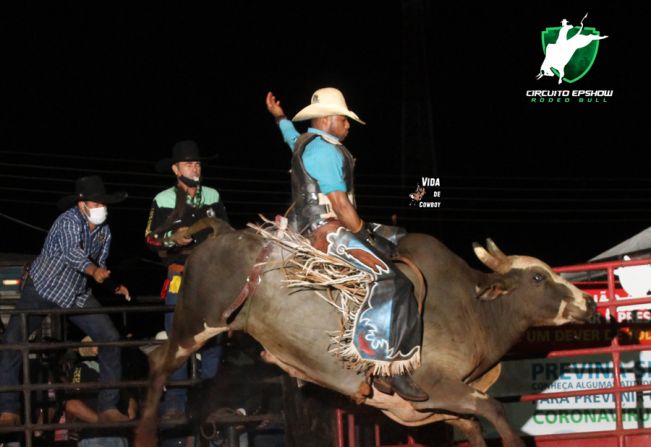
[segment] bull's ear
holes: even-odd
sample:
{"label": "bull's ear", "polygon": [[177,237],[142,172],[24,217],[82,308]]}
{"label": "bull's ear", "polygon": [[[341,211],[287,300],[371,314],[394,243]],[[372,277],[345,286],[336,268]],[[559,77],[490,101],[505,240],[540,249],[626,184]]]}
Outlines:
{"label": "bull's ear", "polygon": [[495,299],[501,296],[509,293],[512,289],[508,287],[504,281],[498,280],[483,285],[479,283],[475,288],[476,294],[476,298],[480,300],[490,301]]}

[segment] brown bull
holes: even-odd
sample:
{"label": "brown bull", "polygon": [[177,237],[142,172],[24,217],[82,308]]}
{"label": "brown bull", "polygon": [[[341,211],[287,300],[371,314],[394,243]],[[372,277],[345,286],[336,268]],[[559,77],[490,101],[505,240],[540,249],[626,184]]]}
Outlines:
{"label": "brown bull", "polygon": [[[475,243],[475,254],[493,273],[486,273],[473,269],[433,237],[422,234],[409,234],[402,239],[399,247],[401,254],[414,260],[423,272],[427,286],[423,315],[424,323],[422,366],[414,372],[413,378],[431,398],[424,402],[410,402],[372,390],[369,397],[362,376],[347,368],[327,351],[330,339],[327,333],[339,327],[340,316],[335,309],[310,290],[289,290],[282,285],[283,273],[277,269],[266,270],[257,289],[239,312],[224,325],[221,314],[240,293],[264,243],[252,230],[235,230],[220,222],[214,228],[219,237],[207,241],[197,248],[188,259],[181,299],[177,305],[173,331],[169,340],[150,355],[150,382],[144,414],[137,431],[136,446],[155,446],[157,421],[156,411],[167,377],[211,337],[228,330],[245,330],[264,346],[266,360],[277,364],[292,375],[328,388],[380,409],[390,418],[404,425],[417,426],[443,420],[460,428],[475,447],[485,445],[476,416],[482,416],[495,426],[506,446],[525,445],[505,419],[503,406],[485,393],[499,375],[498,361],[529,327],[587,321],[595,315],[595,303],[591,298],[560,277],[539,259],[523,256],[506,256],[489,240],[487,250]],[[404,271],[413,280],[413,272]]]}

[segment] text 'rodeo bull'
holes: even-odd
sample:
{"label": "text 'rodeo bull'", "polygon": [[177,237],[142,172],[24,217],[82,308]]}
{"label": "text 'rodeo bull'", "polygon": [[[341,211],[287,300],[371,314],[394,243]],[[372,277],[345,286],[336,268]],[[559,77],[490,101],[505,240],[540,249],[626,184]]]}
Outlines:
{"label": "text 'rodeo bull'", "polygon": [[[421,234],[409,234],[400,240],[399,253],[412,259],[423,273],[427,287],[423,315],[422,366],[413,372],[413,380],[431,396],[426,402],[408,402],[396,394],[388,395],[366,386],[365,376],[345,367],[343,363],[328,353],[329,333],[339,327],[339,314],[312,290],[289,290],[283,284],[283,272],[276,268],[263,269],[260,284],[238,313],[224,324],[222,314],[241,292],[264,244],[263,239],[251,230],[234,230],[223,222],[212,223],[217,237],[208,240],[195,250],[188,260],[182,298],[177,306],[173,331],[169,340],[150,355],[150,382],[144,414],[137,431],[136,446],[155,445],[157,407],[167,376],[212,336],[231,330],[245,330],[265,347],[265,358],[291,374],[351,397],[357,401],[379,408],[390,418],[404,425],[417,426],[443,420],[461,429],[475,447],[485,445],[476,416],[482,416],[495,426],[506,446],[524,445],[505,418],[502,405],[484,393],[499,377],[498,362],[529,327],[584,322],[595,316],[595,304],[593,299],[553,272],[549,266],[535,258],[523,256],[505,256],[490,239],[486,249],[475,243],[474,249],[477,256],[493,272],[485,273],[474,269],[432,236]],[[404,273],[415,283],[415,274],[406,268]],[[281,254],[274,251],[270,259],[276,259]]]}

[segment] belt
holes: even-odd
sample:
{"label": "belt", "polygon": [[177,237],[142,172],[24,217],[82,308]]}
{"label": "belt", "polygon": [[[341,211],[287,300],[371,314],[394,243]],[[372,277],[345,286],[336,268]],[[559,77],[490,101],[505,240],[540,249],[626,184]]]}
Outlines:
{"label": "belt", "polygon": [[184,266],[183,264],[179,264],[173,263],[168,266],[168,271],[176,273],[182,273],[184,270]]}

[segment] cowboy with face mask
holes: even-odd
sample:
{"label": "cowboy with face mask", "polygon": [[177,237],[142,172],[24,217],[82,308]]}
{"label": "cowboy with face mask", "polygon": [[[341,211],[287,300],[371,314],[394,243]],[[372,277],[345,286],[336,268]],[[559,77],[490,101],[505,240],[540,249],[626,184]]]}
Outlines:
{"label": "cowboy with face mask", "polygon": [[[197,145],[193,140],[179,141],[173,146],[172,157],[162,159],[156,165],[156,170],[161,173],[172,172],[175,177],[175,185],[156,195],[151,207],[145,233],[145,241],[148,247],[157,252],[167,267],[168,273],[161,295],[168,304],[175,305],[177,301],[182,279],[185,261],[195,246],[205,240],[210,233],[209,229],[190,236],[185,232],[192,224],[205,217],[215,217],[228,222],[226,211],[218,190],[202,185],[202,159]],[[216,339],[208,343],[202,350],[201,376],[205,379],[215,377],[221,355],[222,347]],[[181,388],[171,388],[167,391],[163,405],[163,416],[171,419],[184,414],[187,397],[186,389]],[[185,364],[171,376],[171,380],[183,380],[187,378],[187,364]],[[173,312],[165,315],[165,328],[169,335],[172,327]]]}
{"label": "cowboy with face mask", "polygon": [[306,133],[300,134],[286,117],[280,103],[270,91],[266,98],[267,109],[277,122],[285,141],[293,152],[291,174],[293,207],[292,218],[295,229],[309,238],[314,247],[372,274],[376,279],[359,311],[354,329],[351,346],[347,348],[354,363],[361,364],[374,376],[374,386],[378,391],[389,394],[396,393],[406,400],[425,401],[428,397],[407,374],[420,366],[420,349],[422,341],[421,319],[411,283],[392,263],[388,254],[392,249],[386,240],[373,234],[371,228],[359,217],[355,205],[353,182],[355,160],[343,143],[350,129],[349,119],[365,124],[355,113],[349,110],[341,92],[334,88],[322,88],[313,93],[310,104],[297,113],[292,121],[310,120],[311,124]]}
{"label": "cowboy with face mask", "polygon": [[[80,177],[76,182],[76,193],[62,198],[59,202],[59,207],[66,210],[55,221],[48,233],[42,251],[31,265],[16,309],[87,308],[97,308],[101,306],[88,286],[87,281],[89,277],[98,283],[108,283],[111,272],[106,266],[111,240],[111,231],[106,222],[108,205],[123,201],[127,196],[126,192],[107,193],[100,176]],[[68,319],[97,342],[119,341],[120,337],[108,314],[69,314]],[[99,347],[99,381],[103,383],[120,381],[122,373],[119,347]],[[97,413],[100,422],[120,422],[132,419],[116,409],[119,399],[119,389],[102,389],[98,395]],[[0,354],[0,385],[17,385],[22,356],[19,351],[2,350]],[[18,392],[0,393],[0,425],[18,424],[20,403]],[[20,315],[13,315],[2,337],[2,343],[23,343]],[[29,315],[28,320],[28,336],[39,327],[46,315]],[[129,293],[125,286],[118,286],[114,292],[128,297]]]}

